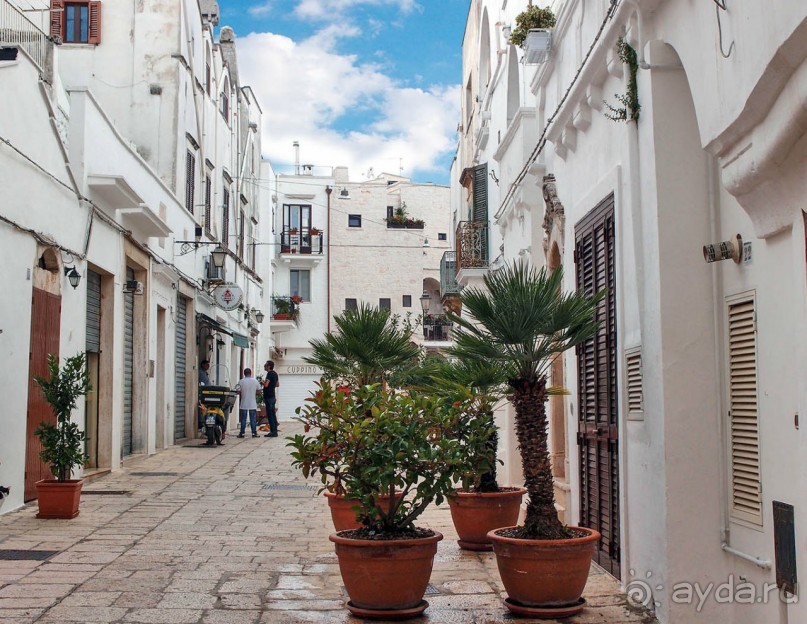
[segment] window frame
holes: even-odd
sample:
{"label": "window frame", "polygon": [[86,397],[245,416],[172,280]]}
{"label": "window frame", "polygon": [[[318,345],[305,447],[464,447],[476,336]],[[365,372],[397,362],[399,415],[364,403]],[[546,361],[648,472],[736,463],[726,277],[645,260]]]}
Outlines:
{"label": "window frame", "polygon": [[348,228],[362,228],[362,214],[348,214]]}
{"label": "window frame", "polygon": [[403,295],[402,298],[402,307],[405,308],[411,308],[412,306],[412,296],[410,295]]}
{"label": "window frame", "polygon": [[391,311],[391,298],[379,298],[379,303],[378,305],[379,309],[384,310]]}
{"label": "window frame", "polygon": [[[290,294],[292,297],[296,295],[302,299],[302,302],[311,302],[311,270],[302,268],[291,268],[289,274],[289,286]],[[307,275],[306,293],[300,293],[301,285],[300,276]],[[294,288],[295,282],[296,281],[297,289]]]}

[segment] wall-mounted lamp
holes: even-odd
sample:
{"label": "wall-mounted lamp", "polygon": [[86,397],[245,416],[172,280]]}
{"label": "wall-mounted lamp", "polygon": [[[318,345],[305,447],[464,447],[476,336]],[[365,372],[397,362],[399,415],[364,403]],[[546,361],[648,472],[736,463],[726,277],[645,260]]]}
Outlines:
{"label": "wall-mounted lamp", "polygon": [[256,310],[258,311],[255,311],[255,319],[258,324],[262,323],[265,317],[265,315],[260,310]]}
{"label": "wall-mounted lamp", "polygon": [[714,244],[708,244],[703,246],[703,253],[705,261],[709,263],[730,259],[734,260],[735,263],[740,263],[742,255],[743,244],[741,235],[737,234],[731,239]]}
{"label": "wall-mounted lamp", "polygon": [[339,196],[340,199],[348,199],[349,197],[349,192],[347,188],[346,187],[342,187]]}
{"label": "wall-mounted lamp", "polygon": [[75,266],[67,267],[66,265],[64,268],[64,273],[68,278],[69,282],[73,289],[77,289],[81,279],[81,275],[77,271]]}

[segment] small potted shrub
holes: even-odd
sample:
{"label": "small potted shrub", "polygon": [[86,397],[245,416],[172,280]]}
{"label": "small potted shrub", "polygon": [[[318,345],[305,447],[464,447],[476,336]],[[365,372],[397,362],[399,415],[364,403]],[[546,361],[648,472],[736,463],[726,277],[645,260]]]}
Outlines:
{"label": "small potted shrub", "polygon": [[517,440],[529,500],[523,525],[497,529],[489,532],[503,584],[509,596],[506,604],[511,611],[534,617],[566,617],[582,610],[584,603],[581,596],[587,582],[590,562],[601,535],[593,529],[562,526],[555,509],[554,484],[547,442],[547,373],[555,357],[567,350],[594,337],[598,331],[595,310],[604,293],[589,295],[579,291],[569,294],[562,294],[562,269],[536,271],[526,263],[517,263],[485,276],[483,288],[466,288],[460,295],[464,317],[450,316],[456,325],[452,354],[463,360],[485,361],[502,369],[509,387],[508,399],[514,407]]}
{"label": "small potted shrub", "polygon": [[525,59],[527,63],[534,64],[543,63],[548,57],[551,46],[551,29],[556,23],[556,17],[550,8],[543,8],[536,6],[530,6],[516,17],[516,28],[512,30],[509,42],[520,47],[525,51]]}
{"label": "small potted shrub", "polygon": [[83,480],[71,478],[73,469],[84,465],[86,460],[83,450],[85,435],[70,418],[79,400],[91,390],[86,364],[86,355],[82,352],[65,360],[64,366],[60,369],[58,357],[49,353],[48,360],[49,379],[37,376],[33,377],[56,416],[56,424],[44,422],[34,431],[43,447],[39,457],[48,465],[54,478],[39,481],[35,484],[39,507],[38,518],[48,518],[69,519],[79,515],[80,494]]}
{"label": "small potted shrub", "polygon": [[[338,465],[340,482],[356,502],[356,513],[361,522],[360,528],[332,534],[344,584],[350,599],[346,607],[357,617],[389,619],[401,619],[420,615],[429,606],[423,599],[441,533],[415,526],[415,521],[433,500],[439,504],[453,489],[453,482],[461,454],[451,429],[455,416],[440,398],[411,393],[396,393],[376,384],[354,388],[350,394],[334,391],[325,383],[310,401],[323,420],[332,415],[346,424],[333,439],[333,445],[325,452],[331,465]],[[302,459],[312,448],[306,435],[298,435],[289,442],[295,449],[294,458],[305,475],[309,474],[313,464]]]}

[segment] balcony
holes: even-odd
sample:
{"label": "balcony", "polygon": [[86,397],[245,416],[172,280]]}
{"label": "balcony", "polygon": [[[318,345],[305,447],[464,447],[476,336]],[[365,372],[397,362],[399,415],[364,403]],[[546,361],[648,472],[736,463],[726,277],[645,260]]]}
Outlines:
{"label": "balcony", "polygon": [[286,225],[280,235],[280,251],[281,257],[284,261],[289,262],[293,259],[309,260],[314,264],[319,263],[322,259],[324,248],[323,242],[324,234],[322,230],[318,228],[293,228]]}
{"label": "balcony", "polygon": [[453,341],[453,323],[447,318],[445,314],[434,314],[436,315],[427,314],[423,320],[423,335],[425,343],[436,342],[447,343]]}
{"label": "balcony", "polygon": [[462,287],[470,285],[481,286],[483,277],[487,274],[489,265],[489,238],[488,223],[484,221],[468,221],[459,223],[456,232],[456,259],[457,273],[456,277],[458,284]]}
{"label": "balcony", "polygon": [[295,297],[291,297],[275,295],[271,297],[271,320],[270,325],[272,333],[280,333],[296,329],[299,312],[299,299]]}

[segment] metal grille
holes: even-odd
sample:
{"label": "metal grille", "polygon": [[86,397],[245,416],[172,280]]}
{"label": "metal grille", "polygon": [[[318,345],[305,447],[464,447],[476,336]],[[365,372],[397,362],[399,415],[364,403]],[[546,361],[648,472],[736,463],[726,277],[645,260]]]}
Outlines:
{"label": "metal grille", "polygon": [[262,489],[267,490],[275,490],[298,491],[317,491],[319,488],[315,486],[307,485],[287,484],[267,483],[262,484]]}
{"label": "metal grille", "polygon": [[123,490],[88,490],[84,489],[81,493],[84,495],[96,495],[123,496],[127,496],[131,494],[131,491]]}
{"label": "metal grille", "polygon": [[31,561],[43,561],[59,553],[61,551],[45,550],[0,550],[0,560],[13,560],[20,561],[24,560]]}
{"label": "metal grille", "polygon": [[461,269],[470,268],[486,268],[488,264],[488,238],[487,234],[488,223],[481,222],[463,222],[459,223],[456,234],[457,254],[457,267]]}
{"label": "metal grille", "polygon": [[129,476],[150,477],[175,476],[179,476],[180,473],[174,472],[162,472],[156,471],[154,472],[131,472]]}

